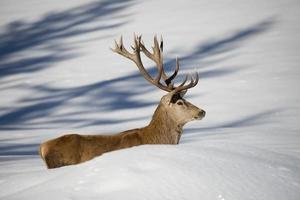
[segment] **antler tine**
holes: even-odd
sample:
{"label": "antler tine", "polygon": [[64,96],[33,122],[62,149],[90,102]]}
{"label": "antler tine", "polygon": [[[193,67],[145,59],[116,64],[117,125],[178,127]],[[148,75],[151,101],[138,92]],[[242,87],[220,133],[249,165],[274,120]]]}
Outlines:
{"label": "antler tine", "polygon": [[197,85],[199,81],[199,76],[198,72],[195,72],[196,76],[195,82],[193,87]]}
{"label": "antler tine", "polygon": [[111,49],[112,51],[117,53],[123,56],[132,60],[134,59],[133,57],[134,55],[128,52],[126,48],[124,47],[123,40],[122,36],[121,36],[119,41],[119,45],[115,39],[115,46],[114,50],[112,47]]}
{"label": "antler tine", "polygon": [[184,81],[177,87],[181,87],[184,86],[187,81],[189,77],[188,73],[187,75],[186,73]]}
{"label": "antler tine", "polygon": [[[132,47],[134,51],[133,53],[129,53],[125,48],[123,44],[122,38],[120,39],[120,43],[119,45],[116,41],[115,43],[116,45],[115,49],[113,49],[111,50],[133,61],[137,66],[140,72],[147,81],[161,89],[166,91],[169,92],[172,90],[168,88],[168,87],[160,83],[160,81],[162,74],[163,68],[158,66],[158,74],[156,78],[154,80],[151,76],[146,70],[143,65],[140,54],[141,50],[146,54],[145,48],[143,44],[141,38],[141,34],[140,36],[136,36],[134,33],[134,47]],[[157,65],[159,65],[159,62],[157,62]]]}
{"label": "antler tine", "polygon": [[143,43],[143,41],[141,41],[140,46],[142,51],[149,59],[153,60],[156,64],[158,69],[158,73],[156,78],[155,79],[158,83],[160,80],[162,76],[165,79],[167,79],[167,77],[163,69],[163,60],[162,49],[160,48],[162,45],[162,40],[160,46],[158,43],[157,36],[155,36],[154,39],[154,45],[152,48],[153,53],[150,53],[150,52],[145,46]]}
{"label": "antler tine", "polygon": [[[164,80],[167,80],[168,78],[164,70],[163,65],[163,52],[162,54],[163,48],[163,42],[162,37],[159,45],[156,34],[154,37],[154,47],[152,47],[153,51],[152,57],[153,57],[154,62],[156,62],[158,69],[158,75],[157,79],[161,79],[162,76]],[[167,86],[170,86],[167,84],[166,82]]]}
{"label": "antler tine", "polygon": [[142,52],[150,59],[153,60],[153,55],[149,52],[145,46],[143,41],[141,39],[141,46],[140,44]]}
{"label": "antler tine", "polygon": [[[134,35],[134,46],[132,47],[134,51],[133,53],[128,52],[124,46],[122,37],[120,38],[119,45],[115,40],[115,48],[111,50],[133,61],[137,66],[140,72],[144,77],[148,81],[159,88],[168,92],[172,92],[176,93],[193,87],[197,85],[199,80],[199,76],[197,72],[195,77],[187,75],[184,80],[180,85],[176,87],[172,84],[172,80],[177,76],[179,69],[179,60],[177,56],[176,61],[176,66],[175,70],[169,78],[165,73],[163,67],[163,56],[162,52],[163,48],[163,42],[162,37],[159,45],[156,35],[154,38],[154,46],[152,47],[153,53],[149,52],[144,45],[141,34],[138,36]],[[154,80],[144,67],[142,62],[140,53],[141,51],[150,59],[156,63],[158,70],[158,74]],[[160,80],[163,76],[164,82],[165,80],[166,85],[162,84]],[[186,85],[186,83],[190,76],[190,83]]]}
{"label": "antler tine", "polygon": [[163,38],[161,34],[160,45],[161,52],[163,52]]}
{"label": "antler tine", "polygon": [[119,42],[119,46],[121,50],[123,47],[123,37],[121,35]]}
{"label": "antler tine", "polygon": [[156,76],[156,81],[160,81],[160,80],[162,76],[163,73],[165,76],[165,73],[163,69],[163,56],[159,45],[157,40],[157,36],[155,34],[154,41],[154,49],[152,46],[154,57],[154,59],[157,65],[158,71],[157,78]]}
{"label": "antler tine", "polygon": [[169,87],[173,88],[173,85],[171,84],[173,79],[177,76],[179,69],[179,60],[177,56],[176,58],[176,67],[174,72],[171,76],[166,79],[165,78],[165,82]]}
{"label": "antler tine", "polygon": [[[192,76],[190,76],[186,75],[185,80],[177,87],[175,87],[174,91],[173,89],[174,93],[176,93],[182,91],[187,90],[191,88],[196,86],[197,85],[199,80],[199,76],[197,72],[196,71],[195,76],[196,76],[194,80]],[[189,76],[191,80],[189,84],[185,85],[185,84],[187,80]]]}
{"label": "antler tine", "polygon": [[140,46],[141,36],[138,35],[137,37],[134,33],[134,39],[135,51],[141,52],[140,51]]}
{"label": "antler tine", "polygon": [[[158,74],[156,78],[158,81],[162,78],[161,77],[163,78],[165,82],[168,87],[172,88],[173,87],[169,84],[172,82],[167,81],[169,78],[166,74],[163,67],[163,40],[161,35],[161,39],[159,44],[156,34],[154,37],[154,45],[152,48],[153,53],[151,53],[144,45],[142,41],[141,45],[141,49],[142,51],[147,57],[155,62],[157,66],[158,70]],[[170,80],[172,80],[171,78]]]}

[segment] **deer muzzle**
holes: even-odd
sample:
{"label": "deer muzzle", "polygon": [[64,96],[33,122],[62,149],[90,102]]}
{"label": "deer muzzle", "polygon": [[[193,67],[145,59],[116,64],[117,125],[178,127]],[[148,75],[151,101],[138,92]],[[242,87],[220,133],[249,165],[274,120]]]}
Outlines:
{"label": "deer muzzle", "polygon": [[196,115],[195,119],[200,120],[204,118],[206,114],[206,112],[205,111],[200,109],[200,112],[199,110],[197,117]]}

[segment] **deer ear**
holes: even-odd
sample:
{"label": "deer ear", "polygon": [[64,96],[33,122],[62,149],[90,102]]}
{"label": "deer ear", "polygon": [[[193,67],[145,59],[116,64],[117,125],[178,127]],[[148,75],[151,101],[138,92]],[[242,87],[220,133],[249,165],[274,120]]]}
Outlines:
{"label": "deer ear", "polygon": [[187,90],[184,90],[179,93],[179,94],[182,99],[184,96],[187,92]]}

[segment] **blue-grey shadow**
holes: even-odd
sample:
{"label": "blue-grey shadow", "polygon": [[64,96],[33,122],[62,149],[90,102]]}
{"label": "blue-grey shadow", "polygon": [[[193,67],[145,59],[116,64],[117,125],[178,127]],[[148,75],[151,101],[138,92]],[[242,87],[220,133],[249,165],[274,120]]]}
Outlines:
{"label": "blue-grey shadow", "polygon": [[[39,144],[1,144],[0,147],[0,156],[23,156],[38,155],[39,149]],[[0,159],[1,161],[1,157]]]}
{"label": "blue-grey shadow", "polygon": [[[237,118],[239,119],[229,121],[211,126],[198,128],[188,128],[184,130],[183,138],[183,143],[187,143],[193,141],[198,140],[206,136],[210,136],[224,134],[229,134],[228,132],[216,131],[217,130],[226,129],[230,129],[230,130],[261,126],[270,123],[272,115],[277,114],[283,111],[285,109],[273,109],[271,110],[267,110],[249,114],[245,116],[241,117]],[[237,133],[235,132],[233,131],[233,133]]]}
{"label": "blue-grey shadow", "polygon": [[[73,127],[83,127],[93,125],[102,125],[107,123],[116,124],[127,122],[114,119],[101,120],[96,118],[92,119],[83,119],[79,117],[89,113],[100,113],[104,111],[112,111],[124,109],[128,109],[133,110],[157,104],[157,101],[146,100],[142,101],[136,99],[137,96],[152,92],[157,89],[145,81],[137,70],[135,73],[120,76],[109,80],[101,81],[83,86],[70,88],[58,88],[46,84],[32,87],[30,90],[38,95],[38,97],[27,97],[18,101],[21,103],[30,103],[30,105],[15,109],[10,109],[4,114],[0,116],[0,130],[31,129],[36,129],[54,128],[61,123]],[[276,20],[268,19],[254,25],[238,31],[229,36],[213,41],[201,43],[189,54],[180,58],[184,63],[191,63],[195,61],[201,62],[202,59],[234,50],[239,46],[252,37],[256,36],[270,29]],[[216,78],[237,72],[244,69],[241,67],[236,67],[232,66],[227,68],[215,68],[201,73],[203,78]],[[81,102],[74,106],[74,111],[61,115],[55,114],[57,110],[69,104],[72,99],[81,97],[85,97]],[[174,70],[175,61],[167,58],[165,62],[166,72],[170,74]],[[156,73],[156,67],[152,66],[147,69],[152,75]],[[32,122],[36,119],[43,119],[44,117],[50,119],[36,124]],[[136,120],[136,117],[129,117],[126,121]],[[197,69],[199,70],[208,66],[202,65]],[[216,62],[222,62],[221,59]]]}
{"label": "blue-grey shadow", "polygon": [[[67,38],[78,36],[86,35],[93,32],[97,32],[105,30],[112,30],[129,22],[128,16],[124,16],[121,12],[133,4],[133,0],[105,0],[103,1],[97,1],[63,11],[49,13],[42,17],[38,20],[33,22],[27,22],[23,20],[14,21],[6,25],[1,32],[0,37],[0,80],[4,78],[13,76],[22,73],[33,73],[47,68],[52,66],[57,62],[79,56],[76,52],[76,44],[66,41]],[[24,57],[19,55],[32,49],[36,52],[43,51],[43,55],[33,54]],[[119,18],[118,22],[115,22],[114,18]]]}

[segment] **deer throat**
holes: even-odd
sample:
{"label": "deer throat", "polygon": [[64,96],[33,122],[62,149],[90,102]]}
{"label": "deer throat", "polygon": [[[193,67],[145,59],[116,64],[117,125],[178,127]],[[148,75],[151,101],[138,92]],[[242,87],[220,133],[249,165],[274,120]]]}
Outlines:
{"label": "deer throat", "polygon": [[147,126],[149,139],[150,139],[151,143],[168,144],[178,144],[182,133],[183,128],[183,124],[178,124],[168,113],[162,106],[158,106],[157,110],[155,112],[149,125]]}

